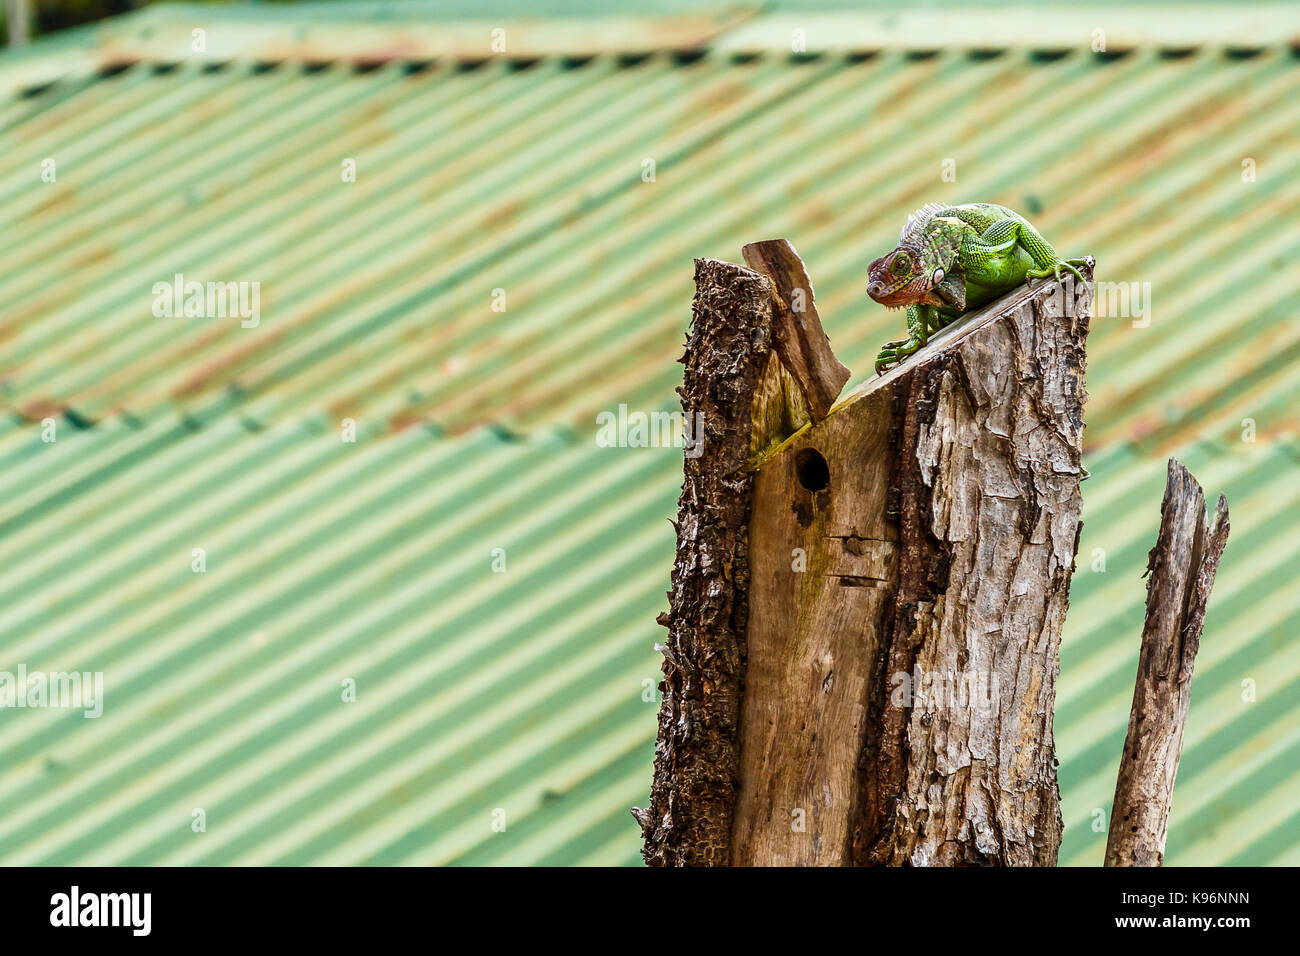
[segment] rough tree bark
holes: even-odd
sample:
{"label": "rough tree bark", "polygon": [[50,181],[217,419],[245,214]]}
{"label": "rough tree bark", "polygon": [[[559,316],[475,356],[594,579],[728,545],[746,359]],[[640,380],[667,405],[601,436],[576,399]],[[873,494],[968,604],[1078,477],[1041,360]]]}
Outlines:
{"label": "rough tree bark", "polygon": [[[818,420],[806,386],[772,363],[773,336],[762,332],[761,277],[740,268],[697,264],[696,326],[688,346],[684,407],[716,417],[727,444],[703,457],[721,469],[711,480],[688,467],[683,495],[652,806],[640,812],[650,863],[865,865],[1053,864],[1061,833],[1051,722],[1061,629],[1078,535],[1084,356],[1090,298],[1087,288],[1052,282],[1018,290],[945,330],[901,366],[861,387]],[[695,522],[724,515],[729,535],[705,568]],[[707,639],[696,593],[725,609],[726,627]],[[691,378],[693,349],[712,356],[716,385]],[[702,788],[696,761],[711,749],[726,756]],[[726,671],[689,684],[685,676],[721,658]],[[707,702],[726,717],[706,724],[690,716]],[[741,291],[723,293],[708,284],[720,280]],[[725,329],[722,347],[704,344]]]}
{"label": "rough tree bark", "polygon": [[677,549],[668,612],[658,619],[670,631],[664,646],[664,676],[650,808],[633,808],[646,840],[643,855],[649,865],[722,865],[728,863],[737,759],[736,740],[744,662],[749,580],[747,543],[753,478],[744,468],[751,451],[753,397],[768,374],[772,323],[772,287],[764,277],[725,262],[700,259],[695,262],[696,294],[691,328],[684,357],[684,384],[678,389],[686,415],[697,424],[687,432],[703,436],[701,445],[687,449],[677,529]]}
{"label": "rough tree bark", "polygon": [[1147,607],[1132,706],[1112,810],[1105,863],[1109,867],[1162,865],[1170,808],[1190,702],[1191,680],[1209,596],[1230,529],[1227,502],[1221,494],[1208,527],[1203,489],[1183,465],[1170,458],[1158,538],[1149,555]]}

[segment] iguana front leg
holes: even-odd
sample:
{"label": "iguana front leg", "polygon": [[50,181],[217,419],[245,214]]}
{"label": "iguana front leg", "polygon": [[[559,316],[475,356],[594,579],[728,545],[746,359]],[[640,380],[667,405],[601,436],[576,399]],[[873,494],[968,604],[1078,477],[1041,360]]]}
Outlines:
{"label": "iguana front leg", "polygon": [[882,348],[875,362],[876,373],[881,375],[887,366],[916,351],[925,344],[931,331],[938,331],[943,325],[935,306],[915,304],[908,306],[906,311],[908,332],[908,339],[887,342]]}
{"label": "iguana front leg", "polygon": [[1021,218],[1006,218],[993,223],[982,233],[981,238],[984,242],[994,246],[1004,245],[1009,250],[1008,239],[1013,243],[1018,242],[1029,254],[1036,266],[1026,271],[1027,280],[1051,275],[1059,281],[1063,270],[1071,271],[1080,283],[1085,280],[1077,267],[1085,264],[1083,259],[1061,259],[1054,249],[1031,224]]}

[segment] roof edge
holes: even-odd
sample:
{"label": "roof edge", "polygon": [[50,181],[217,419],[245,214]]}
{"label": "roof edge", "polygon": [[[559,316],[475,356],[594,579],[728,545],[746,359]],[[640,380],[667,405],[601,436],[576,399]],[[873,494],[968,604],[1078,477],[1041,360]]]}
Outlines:
{"label": "roof edge", "polygon": [[501,57],[524,60],[548,56],[638,55],[662,51],[701,51],[724,33],[761,12],[759,4],[731,4],[707,12],[667,16],[641,15],[618,16],[485,18],[444,20],[417,18],[401,20],[331,15],[328,8],[313,4],[320,16],[307,20],[300,13],[277,15],[278,7],[223,8],[196,4],[158,5],[39,40],[24,49],[0,54],[0,87],[35,86],[74,73],[88,73],[133,62],[352,62],[370,65],[394,61],[475,61]]}
{"label": "roof edge", "polygon": [[767,13],[729,30],[715,46],[722,51],[751,52],[778,50],[801,52],[962,49],[967,50],[1000,50],[1004,49],[1122,51],[1144,46],[1167,50],[1189,50],[1205,46],[1253,51],[1281,45],[1300,46],[1300,5],[1272,0],[1225,5],[1200,2],[1144,7],[1111,2],[1065,7],[1031,5],[1022,1],[1018,4],[952,8],[915,8],[806,13],[785,11]]}
{"label": "roof edge", "polygon": [[1225,7],[1202,2],[1140,7],[1110,3],[1084,8],[1025,5],[813,12],[765,11],[761,2],[738,3],[692,14],[453,19],[360,17],[313,3],[310,19],[294,8],[259,6],[160,5],[42,38],[22,50],[0,53],[0,90],[15,91],[137,62],[343,62],[373,65],[389,62],[478,61],[499,58],[530,60],[546,56],[584,57],[712,50],[731,54],[1024,49],[1059,52],[1075,49],[1118,53],[1141,47],[1186,51],[1201,47],[1253,51],[1285,45],[1300,51],[1300,5],[1278,0],[1260,0]]}

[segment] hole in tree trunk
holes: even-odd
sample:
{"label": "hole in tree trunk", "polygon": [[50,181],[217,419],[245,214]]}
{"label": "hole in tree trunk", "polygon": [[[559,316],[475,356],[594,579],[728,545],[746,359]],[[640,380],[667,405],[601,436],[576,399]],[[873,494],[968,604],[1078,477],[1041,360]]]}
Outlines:
{"label": "hole in tree trunk", "polygon": [[811,492],[821,491],[827,487],[830,480],[829,467],[824,457],[813,448],[804,448],[797,453],[795,459],[795,466],[796,476],[802,487]]}

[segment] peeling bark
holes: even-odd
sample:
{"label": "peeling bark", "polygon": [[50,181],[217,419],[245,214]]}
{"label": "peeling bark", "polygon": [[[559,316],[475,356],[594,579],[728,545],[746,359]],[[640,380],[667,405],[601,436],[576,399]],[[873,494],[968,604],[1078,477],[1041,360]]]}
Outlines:
{"label": "peeling bark", "polygon": [[[865,800],[854,842],[854,860],[860,864],[1054,866],[1062,832],[1052,723],[1059,648],[1080,525],[1080,471],[1085,353],[1090,298],[1085,288],[1077,298],[1048,283],[1022,301],[995,305],[996,319],[914,369],[903,419],[899,519],[902,554],[898,603],[885,635],[891,684],[900,674],[954,676],[951,700],[945,683],[939,706],[916,699],[910,708],[876,698],[886,733],[863,749],[876,758],[865,767]],[[955,690],[965,681],[967,701]]]}
{"label": "peeling bark", "polygon": [[1170,809],[1190,702],[1191,680],[1209,596],[1230,528],[1226,498],[1221,495],[1208,527],[1203,489],[1182,464],[1170,458],[1157,542],[1149,554],[1147,607],[1132,706],[1112,811],[1105,863],[1109,867],[1162,865]]}

